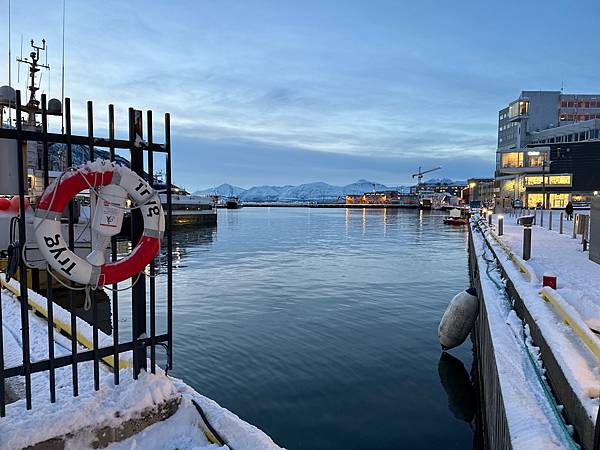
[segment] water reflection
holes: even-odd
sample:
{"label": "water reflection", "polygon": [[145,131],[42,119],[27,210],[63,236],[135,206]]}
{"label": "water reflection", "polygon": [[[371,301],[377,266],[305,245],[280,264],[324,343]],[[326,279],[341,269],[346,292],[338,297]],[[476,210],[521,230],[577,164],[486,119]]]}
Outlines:
{"label": "water reflection", "polygon": [[446,352],[443,352],[438,363],[438,372],[441,383],[447,395],[449,409],[457,419],[470,423],[472,422],[475,416],[477,403],[477,394],[469,375],[462,361]]}

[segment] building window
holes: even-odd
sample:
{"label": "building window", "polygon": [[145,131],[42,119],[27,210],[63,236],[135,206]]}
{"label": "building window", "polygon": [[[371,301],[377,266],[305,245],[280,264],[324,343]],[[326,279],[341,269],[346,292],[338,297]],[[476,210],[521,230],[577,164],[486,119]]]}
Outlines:
{"label": "building window", "polygon": [[541,167],[544,161],[548,159],[545,152],[542,152],[533,150],[528,152],[527,157],[528,155],[528,167]]}
{"label": "building window", "polygon": [[[571,186],[571,175],[546,175],[545,177],[546,185],[551,186]],[[543,179],[541,175],[529,175],[525,177],[525,186],[539,186],[543,185]]]}
{"label": "building window", "polygon": [[551,193],[549,196],[549,204],[551,208],[564,208],[568,202],[569,200],[569,194],[561,193],[563,194]]}
{"label": "building window", "polygon": [[543,204],[543,194],[528,193],[527,198],[527,207],[530,208],[534,208]]}
{"label": "building window", "polygon": [[502,167],[507,168],[516,168],[523,167],[523,152],[511,152],[509,153],[503,153],[501,157],[501,163]]}

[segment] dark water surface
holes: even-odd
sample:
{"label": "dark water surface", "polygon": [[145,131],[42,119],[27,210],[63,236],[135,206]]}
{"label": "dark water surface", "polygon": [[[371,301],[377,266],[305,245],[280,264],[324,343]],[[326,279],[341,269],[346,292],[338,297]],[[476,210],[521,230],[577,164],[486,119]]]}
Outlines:
{"label": "dark water surface", "polygon": [[269,434],[277,443],[290,449],[471,449],[474,436],[469,423],[475,409],[468,377],[472,361],[470,341],[442,359],[437,338],[437,325],[451,297],[468,286],[465,230],[442,225],[443,214],[408,210],[314,209],[302,208],[247,208],[240,210],[219,210],[218,228],[180,232],[175,235],[174,308],[175,349],[173,374]]}

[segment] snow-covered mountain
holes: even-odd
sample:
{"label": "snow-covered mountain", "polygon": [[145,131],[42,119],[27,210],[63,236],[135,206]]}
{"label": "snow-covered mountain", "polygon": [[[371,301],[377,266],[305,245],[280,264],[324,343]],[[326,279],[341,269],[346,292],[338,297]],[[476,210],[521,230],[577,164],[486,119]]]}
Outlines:
{"label": "snow-covered mountain", "polygon": [[405,193],[409,189],[402,186],[396,187],[389,187],[382,184],[362,179],[354,183],[342,186],[331,185],[324,182],[316,182],[303,184],[295,186],[290,185],[280,186],[272,186],[268,185],[251,187],[247,190],[239,187],[228,184],[223,184],[219,186],[194,192],[197,195],[218,195],[224,197],[239,197],[242,201],[251,202],[287,202],[310,201],[319,202],[336,201],[348,194],[362,194],[366,192],[389,190],[398,190]]}
{"label": "snow-covered mountain", "polygon": [[215,195],[223,197],[236,197],[246,191],[245,189],[232,185],[225,183],[213,188],[210,188],[194,192],[195,195]]}

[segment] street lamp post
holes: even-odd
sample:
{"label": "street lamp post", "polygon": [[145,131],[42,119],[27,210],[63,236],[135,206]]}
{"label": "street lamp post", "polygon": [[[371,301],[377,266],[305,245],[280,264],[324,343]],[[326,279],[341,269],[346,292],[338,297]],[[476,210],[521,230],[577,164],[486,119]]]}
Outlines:
{"label": "street lamp post", "polygon": [[542,209],[546,210],[546,192],[545,173],[546,163],[545,156],[542,162],[542,182],[543,194],[543,198]]}

